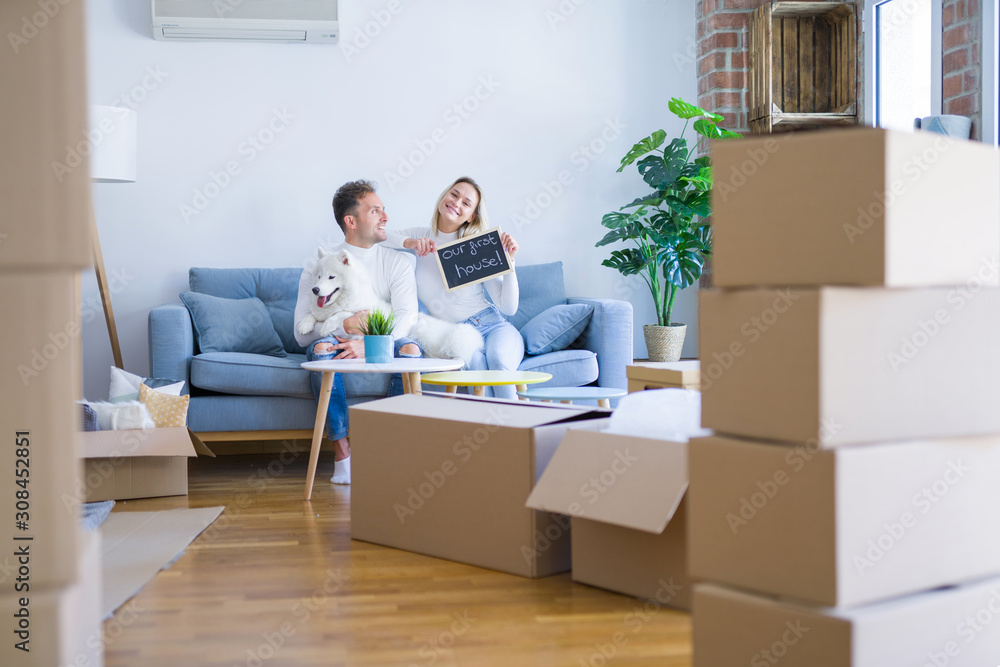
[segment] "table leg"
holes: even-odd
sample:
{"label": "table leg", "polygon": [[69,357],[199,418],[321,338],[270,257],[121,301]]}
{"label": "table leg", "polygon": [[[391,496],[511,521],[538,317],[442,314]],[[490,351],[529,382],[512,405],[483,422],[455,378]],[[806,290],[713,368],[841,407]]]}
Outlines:
{"label": "table leg", "polygon": [[[526,391],[528,385],[524,384],[517,384],[516,387],[516,391],[521,392]],[[519,398],[519,400],[526,401],[529,399],[522,397],[517,397]]]}
{"label": "table leg", "polygon": [[404,378],[408,378],[408,389],[406,389],[407,393],[418,394],[422,394],[422,387],[419,372],[405,373]]}
{"label": "table leg", "polygon": [[457,385],[449,385],[447,386],[446,387],[446,393],[452,394],[456,394],[457,392]]}
{"label": "table leg", "polygon": [[334,381],[334,372],[323,372],[322,380],[312,441],[305,489],[305,500],[310,501],[311,497],[322,439],[325,428],[326,417]]}
{"label": "table leg", "polygon": [[610,400],[608,399],[598,399],[598,403],[599,407],[609,409],[610,407]]}
{"label": "table leg", "polygon": [[481,385],[473,386],[474,395],[480,397],[485,397],[485,386]]}
{"label": "table leg", "polygon": [[410,373],[401,373],[401,378],[403,389],[403,393],[407,394],[411,393],[410,378]]}

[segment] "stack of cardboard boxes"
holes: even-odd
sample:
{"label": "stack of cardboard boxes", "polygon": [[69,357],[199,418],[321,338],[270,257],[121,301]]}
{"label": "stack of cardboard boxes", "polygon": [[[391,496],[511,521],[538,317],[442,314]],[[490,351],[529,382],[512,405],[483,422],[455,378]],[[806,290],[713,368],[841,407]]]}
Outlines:
{"label": "stack of cardboard boxes", "polygon": [[994,148],[926,133],[907,134],[859,129],[722,143],[715,151],[716,290],[702,292],[700,306],[702,372],[713,380],[703,388],[703,424],[717,435],[690,444],[690,576],[699,581],[694,596],[694,664],[698,667],[741,665],[824,666],[979,666],[1000,664],[1000,343],[999,253],[1000,249],[1000,161]]}
{"label": "stack of cardboard boxes", "polygon": [[9,48],[0,59],[0,77],[7,91],[0,98],[4,150],[0,158],[0,286],[4,307],[0,354],[0,536],[0,618],[4,618],[0,657],[1,665],[101,665],[102,659],[100,628],[100,547],[98,535],[81,531],[76,492],[80,466],[74,445],[81,383],[79,277],[90,262],[90,188],[87,164],[84,4],[11,0],[0,4],[0,24],[8,27]]}

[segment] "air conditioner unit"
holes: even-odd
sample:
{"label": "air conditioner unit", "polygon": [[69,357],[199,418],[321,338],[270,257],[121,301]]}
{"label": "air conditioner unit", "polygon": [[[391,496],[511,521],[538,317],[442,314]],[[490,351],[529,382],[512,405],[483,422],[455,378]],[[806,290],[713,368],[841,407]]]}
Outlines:
{"label": "air conditioner unit", "polygon": [[152,35],[156,40],[173,41],[213,40],[218,41],[259,41],[297,43],[336,43],[339,33],[338,0],[152,0]]}

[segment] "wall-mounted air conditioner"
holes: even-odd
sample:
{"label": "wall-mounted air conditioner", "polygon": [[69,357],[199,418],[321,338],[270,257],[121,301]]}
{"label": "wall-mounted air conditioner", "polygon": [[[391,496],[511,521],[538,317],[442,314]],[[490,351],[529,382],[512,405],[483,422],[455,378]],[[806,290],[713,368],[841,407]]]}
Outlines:
{"label": "wall-mounted air conditioner", "polygon": [[229,41],[255,41],[317,43],[336,43],[339,33],[338,0],[152,0],[152,31],[154,39],[168,41],[214,40]]}

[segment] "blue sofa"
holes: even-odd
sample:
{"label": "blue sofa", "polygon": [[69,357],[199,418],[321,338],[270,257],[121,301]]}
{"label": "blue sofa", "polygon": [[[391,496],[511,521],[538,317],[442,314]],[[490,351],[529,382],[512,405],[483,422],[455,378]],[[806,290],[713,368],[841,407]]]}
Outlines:
{"label": "blue sofa", "polygon": [[[316,407],[307,372],[299,367],[305,360],[305,350],[295,342],[292,326],[300,269],[226,269],[192,268],[189,273],[190,291],[231,299],[259,298],[264,303],[288,356],[282,357],[233,352],[200,353],[189,310],[181,303],[158,306],[149,313],[150,368],[152,377],[187,381],[192,390],[187,425],[205,439],[274,439],[309,436],[314,425]],[[556,304],[587,303],[594,305],[593,317],[582,335],[566,349],[524,358],[520,369],[552,373],[551,387],[593,385],[627,388],[626,365],[632,362],[632,306],[621,300],[566,298],[561,262],[516,267],[520,288],[519,311],[509,319],[519,330],[533,317]],[[378,374],[344,374],[348,405],[386,396],[390,376]]]}

